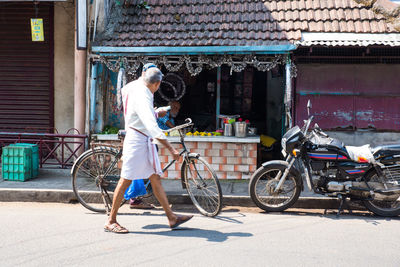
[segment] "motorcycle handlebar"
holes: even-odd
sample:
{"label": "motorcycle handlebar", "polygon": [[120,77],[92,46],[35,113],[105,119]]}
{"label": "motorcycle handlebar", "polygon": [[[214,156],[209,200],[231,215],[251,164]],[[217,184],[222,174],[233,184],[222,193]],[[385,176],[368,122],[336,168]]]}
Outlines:
{"label": "motorcycle handlebar", "polygon": [[324,132],[323,131],[316,122],[314,126],[314,131],[318,134],[325,137],[330,137]]}
{"label": "motorcycle handlebar", "polygon": [[312,117],[308,117],[310,118],[306,121],[304,133],[306,136],[307,133],[312,120],[313,120],[313,116],[310,116]]}

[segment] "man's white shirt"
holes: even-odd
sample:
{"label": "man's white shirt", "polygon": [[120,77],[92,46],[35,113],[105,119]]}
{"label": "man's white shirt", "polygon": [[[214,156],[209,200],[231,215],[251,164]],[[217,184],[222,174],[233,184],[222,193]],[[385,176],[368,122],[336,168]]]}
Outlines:
{"label": "man's white shirt", "polygon": [[152,138],[162,139],[166,139],[166,136],[158,126],[155,115],[153,105],[153,101],[154,97],[152,93],[145,85],[141,78],[131,82],[122,88],[122,95],[124,111],[125,123],[125,131],[131,130],[134,128]]}

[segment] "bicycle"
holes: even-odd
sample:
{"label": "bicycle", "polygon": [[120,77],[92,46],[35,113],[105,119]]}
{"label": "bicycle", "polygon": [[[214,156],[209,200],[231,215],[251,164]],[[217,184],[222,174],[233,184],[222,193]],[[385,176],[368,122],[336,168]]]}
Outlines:
{"label": "bicycle", "polygon": [[[75,162],[71,170],[73,191],[81,204],[89,210],[97,212],[110,212],[112,204],[112,197],[111,192],[113,192],[119,180],[121,168],[118,165],[122,156],[122,146],[117,147],[110,145],[102,145],[98,146],[92,146],[92,148],[84,152]],[[163,132],[178,131],[182,148],[180,154],[183,158],[181,169],[181,180],[182,188],[185,188],[194,205],[200,213],[206,216],[213,217],[220,213],[222,206],[222,190],[217,175],[210,165],[197,153],[191,153],[187,148],[184,141],[185,135],[181,130],[193,125],[191,119],[185,119],[186,123]],[[163,173],[176,161],[172,159],[163,169]],[[123,137],[124,131],[120,131],[118,135],[120,141]],[[99,199],[98,189],[100,192],[101,199]]]}

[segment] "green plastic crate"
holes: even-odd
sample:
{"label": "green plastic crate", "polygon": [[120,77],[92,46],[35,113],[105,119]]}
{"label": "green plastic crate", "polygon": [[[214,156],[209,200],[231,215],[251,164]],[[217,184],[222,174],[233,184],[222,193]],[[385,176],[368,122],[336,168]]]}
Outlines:
{"label": "green plastic crate", "polygon": [[15,181],[25,181],[31,178],[32,170],[32,149],[29,147],[7,146],[8,147],[3,147],[2,152],[2,176],[4,180]]}
{"label": "green plastic crate", "polygon": [[37,145],[36,144],[26,143],[18,143],[14,144],[9,145],[15,147],[15,146],[20,147],[28,147],[31,149],[32,155],[32,165],[31,172],[32,170],[31,177],[31,178],[35,178],[38,176],[39,170],[39,149]]}

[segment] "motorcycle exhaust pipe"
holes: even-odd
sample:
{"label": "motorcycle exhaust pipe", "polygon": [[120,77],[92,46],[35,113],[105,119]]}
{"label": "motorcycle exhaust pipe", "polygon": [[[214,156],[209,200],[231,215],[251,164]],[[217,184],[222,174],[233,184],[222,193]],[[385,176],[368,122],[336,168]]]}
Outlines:
{"label": "motorcycle exhaust pipe", "polygon": [[374,200],[385,201],[394,201],[400,198],[400,188],[390,189],[388,190],[383,188],[385,187],[380,183],[374,182],[372,182],[368,183],[369,186],[374,189],[372,192],[366,187],[365,183],[361,182],[352,182],[352,185],[348,187],[349,193],[355,195],[365,197],[372,197],[372,194],[374,199]]}

